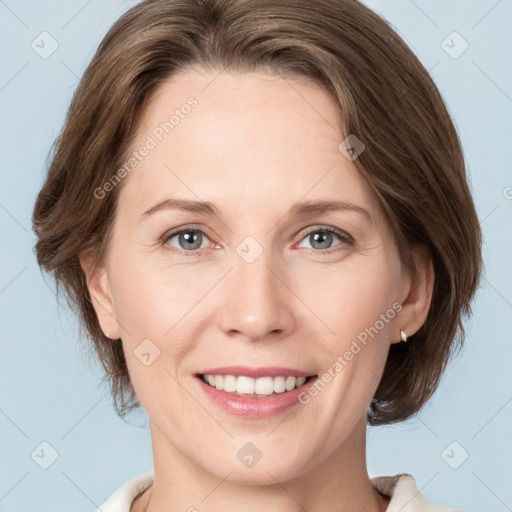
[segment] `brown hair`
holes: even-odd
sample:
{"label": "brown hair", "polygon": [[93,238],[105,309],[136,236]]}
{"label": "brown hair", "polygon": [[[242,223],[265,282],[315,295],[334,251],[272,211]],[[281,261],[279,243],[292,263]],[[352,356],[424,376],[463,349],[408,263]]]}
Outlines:
{"label": "brown hair", "polygon": [[109,380],[115,408],[120,417],[140,405],[131,384],[121,342],[106,339],[96,317],[79,259],[80,251],[91,250],[99,269],[104,263],[121,185],[99,200],[93,192],[104,185],[123,161],[134,138],[143,109],[161,83],[177,71],[192,66],[229,71],[266,70],[308,77],[326,88],[338,104],[344,134],[355,134],[367,148],[354,162],[378,198],[392,228],[404,264],[411,269],[411,246],[424,243],[432,255],[436,277],[428,319],[408,343],[391,344],[385,370],[368,412],[368,423],[375,425],[401,421],[417,413],[434,392],[453,349],[461,347],[465,336],[461,316],[471,314],[470,303],[477,287],[481,270],[481,232],[466,177],[464,160],[458,135],[440,94],[425,68],[385,20],[355,0],[147,0],[133,7],[118,20],[105,37],[84,74],[71,103],[63,129],[55,144],[46,180],[36,200],[33,217],[38,262],[65,289],[69,304],[77,311]]}

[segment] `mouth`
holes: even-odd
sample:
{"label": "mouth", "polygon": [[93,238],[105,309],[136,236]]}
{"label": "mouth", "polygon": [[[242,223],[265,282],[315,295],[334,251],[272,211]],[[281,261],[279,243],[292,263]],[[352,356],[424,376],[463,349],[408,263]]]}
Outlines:
{"label": "mouth", "polygon": [[301,403],[301,395],[308,393],[309,387],[313,386],[318,378],[318,374],[303,371],[296,369],[280,367],[261,367],[257,368],[242,366],[221,367],[203,370],[199,373],[194,374],[195,380],[206,399],[210,400],[212,404],[229,414],[251,420],[257,420],[276,416]]}
{"label": "mouth", "polygon": [[304,376],[302,375],[295,376],[291,375],[286,376],[282,375],[274,376],[268,375],[255,378],[245,375],[201,374],[195,375],[209,386],[218,390],[242,397],[249,397],[264,398],[293,391],[300,388],[317,376],[315,375]]}

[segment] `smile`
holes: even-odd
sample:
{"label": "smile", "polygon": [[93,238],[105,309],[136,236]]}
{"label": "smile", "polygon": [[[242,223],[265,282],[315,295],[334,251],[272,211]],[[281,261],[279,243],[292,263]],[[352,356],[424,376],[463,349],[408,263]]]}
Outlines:
{"label": "smile", "polygon": [[197,382],[204,397],[217,407],[229,414],[251,420],[263,419],[282,414],[288,409],[301,404],[298,397],[307,391],[318,379],[318,375],[313,373],[291,368],[277,367],[264,367],[230,366],[219,368],[209,368],[195,374],[195,382]]}
{"label": "smile", "polygon": [[311,377],[297,376],[278,376],[274,377],[270,376],[255,378],[243,375],[239,376],[229,375],[215,375],[210,374],[206,375],[200,375],[203,381],[210,386],[220,390],[240,396],[253,396],[261,398],[270,396],[274,394],[285,393],[301,387]]}

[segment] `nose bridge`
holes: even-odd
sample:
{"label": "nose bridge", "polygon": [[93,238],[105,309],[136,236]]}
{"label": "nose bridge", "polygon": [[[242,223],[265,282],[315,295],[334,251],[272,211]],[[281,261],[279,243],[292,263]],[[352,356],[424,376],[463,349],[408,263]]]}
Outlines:
{"label": "nose bridge", "polygon": [[281,281],[284,277],[280,277],[275,268],[279,268],[279,263],[273,260],[271,248],[266,249],[249,237],[237,247],[233,257],[233,270],[229,273],[225,291],[225,297],[221,319],[221,328],[226,332],[237,331],[253,340],[260,339],[275,331],[286,331],[292,327],[293,321],[293,316],[290,309],[290,297],[285,297],[287,289]]}

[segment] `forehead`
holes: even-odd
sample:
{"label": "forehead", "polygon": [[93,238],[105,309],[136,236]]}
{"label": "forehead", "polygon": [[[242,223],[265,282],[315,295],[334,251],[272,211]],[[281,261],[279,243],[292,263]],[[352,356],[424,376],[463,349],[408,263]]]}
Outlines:
{"label": "forehead", "polygon": [[143,147],[149,148],[130,173],[121,195],[138,210],[146,206],[148,202],[175,196],[204,200],[232,202],[235,193],[239,204],[255,209],[304,199],[329,198],[364,202],[368,206],[372,203],[368,187],[353,164],[337,148],[345,137],[340,126],[340,115],[336,102],[321,86],[306,79],[265,72],[231,73],[192,69],[180,72],[162,84],[149,102],[142,116],[138,132],[130,151],[140,152]]}

